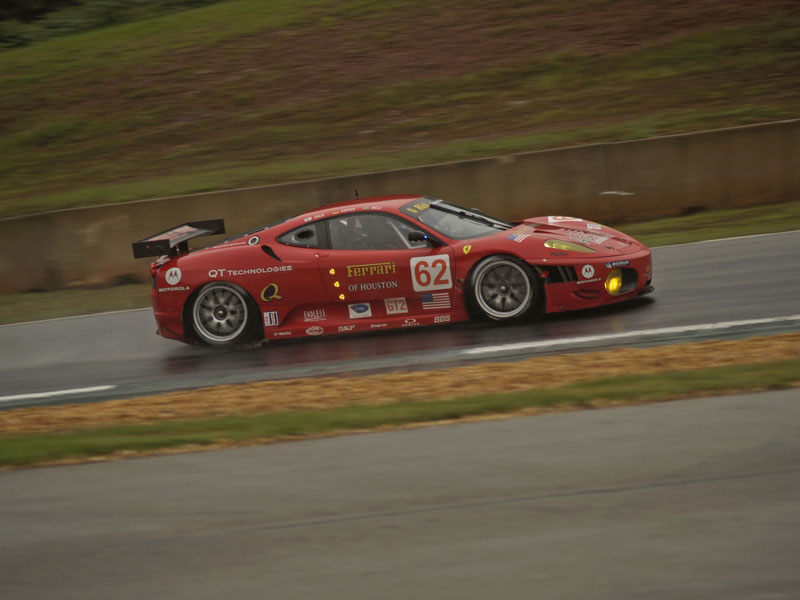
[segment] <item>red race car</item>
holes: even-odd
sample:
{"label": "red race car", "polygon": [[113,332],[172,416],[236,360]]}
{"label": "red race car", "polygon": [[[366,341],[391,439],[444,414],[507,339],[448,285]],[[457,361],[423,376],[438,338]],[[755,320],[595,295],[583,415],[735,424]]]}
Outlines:
{"label": "red race car", "polygon": [[564,216],[536,217],[512,224],[432,197],[390,196],[350,201],[326,206],[191,252],[187,242],[194,237],[225,233],[222,219],[187,223],[133,244],[134,257],[159,256],[150,267],[154,282],[151,297],[160,336],[192,343],[231,345],[260,340],[349,333],[457,322],[477,318],[505,321],[611,304],[652,292],[651,250],[627,235],[590,221]]}

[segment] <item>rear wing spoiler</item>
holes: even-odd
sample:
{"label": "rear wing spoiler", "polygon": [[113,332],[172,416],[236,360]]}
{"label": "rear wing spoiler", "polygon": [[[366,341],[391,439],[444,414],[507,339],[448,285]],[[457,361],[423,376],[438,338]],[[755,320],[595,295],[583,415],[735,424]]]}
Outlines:
{"label": "rear wing spoiler", "polygon": [[188,252],[188,240],[198,237],[221,234],[225,233],[224,219],[209,220],[190,222],[183,224],[133,243],[133,250],[134,258],[140,258],[150,256],[175,255],[180,252]]}

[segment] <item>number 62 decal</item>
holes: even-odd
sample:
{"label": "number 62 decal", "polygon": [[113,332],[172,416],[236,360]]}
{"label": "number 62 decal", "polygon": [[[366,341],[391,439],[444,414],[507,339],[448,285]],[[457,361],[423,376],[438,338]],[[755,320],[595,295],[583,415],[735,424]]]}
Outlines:
{"label": "number 62 decal", "polygon": [[450,265],[450,256],[445,254],[430,256],[411,258],[410,263],[413,286],[414,291],[422,292],[425,291],[449,289],[453,286]]}

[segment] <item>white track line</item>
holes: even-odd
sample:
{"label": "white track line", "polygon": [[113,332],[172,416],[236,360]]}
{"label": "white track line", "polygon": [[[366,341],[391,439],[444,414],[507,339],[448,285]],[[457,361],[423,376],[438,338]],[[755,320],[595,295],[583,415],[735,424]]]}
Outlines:
{"label": "white track line", "polygon": [[701,240],[693,242],[689,242],[678,244],[671,244],[660,246],[651,246],[650,249],[659,248],[670,248],[680,246],[713,243],[754,238],[790,234],[796,234],[800,232],[800,230],[791,230],[787,231],[758,234],[751,234],[724,238],[720,238],[705,240]]}
{"label": "white track line", "polygon": [[19,400],[42,399],[65,395],[89,393],[111,390],[117,387],[116,385],[105,385],[99,386],[53,391],[49,392],[33,393],[4,396],[0,397],[0,403]]}
{"label": "white track line", "polygon": [[673,334],[680,334],[701,331],[713,331],[746,326],[796,322],[800,323],[800,314],[781,317],[756,319],[671,327],[635,331],[611,334],[566,338],[548,341],[509,343],[509,344],[487,346],[463,350],[462,355],[474,355],[513,351],[549,348],[620,339],[658,336]]}
{"label": "white track line", "polygon": [[95,317],[136,312],[149,311],[153,311],[152,307],[142,307],[144,308],[129,309],[125,309],[80,315],[76,315],[64,317],[58,317],[46,319],[4,324],[0,325],[0,327],[12,327],[22,325],[41,324],[51,322]]}

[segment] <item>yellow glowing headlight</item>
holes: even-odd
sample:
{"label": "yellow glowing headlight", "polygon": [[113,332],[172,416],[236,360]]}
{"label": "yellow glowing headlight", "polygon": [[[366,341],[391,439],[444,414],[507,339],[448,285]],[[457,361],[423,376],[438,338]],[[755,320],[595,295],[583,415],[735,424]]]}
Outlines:
{"label": "yellow glowing headlight", "polygon": [[594,249],[572,242],[556,240],[548,240],[544,242],[544,246],[555,250],[575,252],[592,253],[596,252]]}
{"label": "yellow glowing headlight", "polygon": [[610,272],[606,278],[605,283],[605,288],[609,294],[613,296],[619,294],[621,290],[622,286],[622,273],[620,269],[615,269]]}

